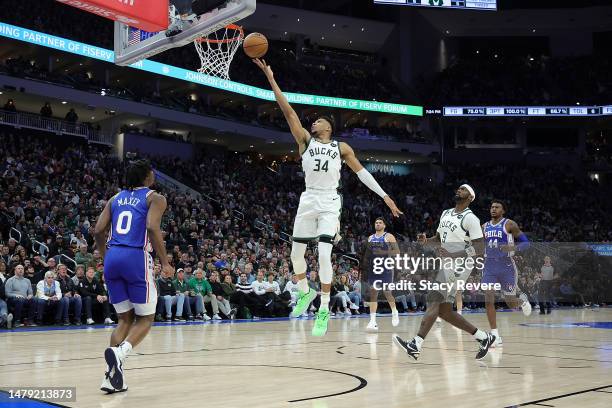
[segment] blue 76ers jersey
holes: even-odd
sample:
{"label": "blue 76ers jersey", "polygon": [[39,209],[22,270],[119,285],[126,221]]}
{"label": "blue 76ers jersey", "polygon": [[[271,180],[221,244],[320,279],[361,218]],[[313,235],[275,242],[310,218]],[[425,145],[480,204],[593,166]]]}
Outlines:
{"label": "blue 76ers jersey", "polygon": [[384,250],[385,250],[389,247],[388,246],[385,240],[387,234],[386,231],[383,235],[379,236],[375,234],[373,234],[369,237],[368,242],[373,243],[372,248],[380,248]]}
{"label": "blue 76ers jersey", "polygon": [[484,227],[484,236],[486,244],[485,251],[485,256],[489,258],[505,258],[513,256],[513,252],[505,252],[499,249],[502,245],[514,244],[514,240],[513,236],[507,232],[505,226],[508,220],[506,218],[502,218],[497,224],[492,224],[490,221],[486,223]]}
{"label": "blue 76ers jersey", "polygon": [[148,211],[147,198],[154,191],[144,187],[133,190],[123,190],[115,196],[111,204],[111,216],[112,220],[108,243],[109,246],[122,246],[148,249],[148,240],[146,227]]}

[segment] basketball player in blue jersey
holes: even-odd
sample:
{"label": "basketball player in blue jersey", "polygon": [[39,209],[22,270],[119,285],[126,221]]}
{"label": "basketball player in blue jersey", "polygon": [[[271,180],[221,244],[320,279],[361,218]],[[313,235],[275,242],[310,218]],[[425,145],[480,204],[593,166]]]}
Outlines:
{"label": "basketball player in blue jersey", "polygon": [[[491,220],[482,225],[485,242],[485,260],[483,271],[482,283],[499,283],[506,303],[509,308],[515,309],[519,304],[525,316],[530,316],[532,308],[526,295],[521,292],[519,297],[516,296],[518,289],[518,273],[513,257],[515,251],[521,251],[529,248],[529,241],[527,237],[520,229],[516,222],[504,217],[506,210],[506,204],[500,200],[493,200],[490,209]],[[499,334],[496,323],[495,292],[488,289],[485,294],[486,311],[492,334],[497,337],[493,347],[502,345],[502,339]]]}
{"label": "basketball player in blue jersey", "polygon": [[161,220],[167,206],[165,197],[148,188],[154,183],[155,176],[150,163],[145,160],[139,160],[129,164],[126,173],[126,188],[111,198],[100,215],[95,228],[95,238],[96,244],[104,260],[104,275],[110,299],[119,317],[119,322],[111,336],[110,347],[106,349],[104,355],[108,367],[100,389],[108,393],[127,391],[127,386],[123,374],[123,364],[130,351],[144,339],[149,332],[153,322],[156,307],[157,295],[153,274],[153,260],[150,254],[151,244],[160,260],[163,273],[167,276],[174,276],[174,270],[168,262],[165,246],[160,228]]}
{"label": "basketball player in blue jersey", "polygon": [[291,256],[293,269],[298,278],[298,293],[297,302],[290,316],[299,317],[308,307],[317,295],[316,291],[308,286],[306,275],[305,251],[309,242],[318,239],[319,273],[321,284],[321,302],[312,331],[312,336],[324,336],[328,329],[330,295],[333,272],[331,257],[333,245],[338,237],[342,199],[338,191],[343,161],[354,171],[362,183],[382,198],[395,217],[402,214],[394,202],[357,158],[352,148],[346,143],[333,140],[333,119],[326,117],[320,117],[312,124],[310,133],[304,129],[297,114],[290,105],[274,79],[273,71],[264,60],[254,59],[254,63],[263,71],[272,88],[276,100],[290,128],[292,134],[298,146],[305,178],[305,191],[301,194],[293,229]]}
{"label": "basketball player in blue jersey", "polygon": [[[387,257],[392,257],[399,253],[395,237],[391,234],[386,232],[386,224],[384,218],[378,217],[375,221],[375,233],[368,238],[368,242],[371,247],[374,256],[379,252],[378,256]],[[386,269],[380,276],[369,271],[368,276],[368,282],[370,286],[370,300],[369,304],[370,312],[370,320],[365,330],[374,332],[378,331],[378,326],[376,322],[378,291],[375,286],[377,285],[376,280],[380,283],[393,283],[393,270]],[[395,300],[391,291],[385,289],[383,293],[388,302],[392,312],[392,326],[395,327],[399,325],[399,316]]]}

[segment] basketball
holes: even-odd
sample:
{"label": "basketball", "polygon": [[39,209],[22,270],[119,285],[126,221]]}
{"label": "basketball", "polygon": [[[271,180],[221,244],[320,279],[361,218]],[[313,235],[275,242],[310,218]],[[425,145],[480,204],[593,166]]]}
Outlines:
{"label": "basketball", "polygon": [[259,58],[263,57],[266,53],[268,49],[268,40],[264,35],[260,33],[255,32],[250,34],[244,39],[243,46],[244,52],[251,58]]}

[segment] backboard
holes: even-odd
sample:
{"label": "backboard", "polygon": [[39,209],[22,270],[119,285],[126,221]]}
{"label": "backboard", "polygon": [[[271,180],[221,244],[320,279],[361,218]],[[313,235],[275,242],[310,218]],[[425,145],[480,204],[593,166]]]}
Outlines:
{"label": "backboard", "polygon": [[175,47],[180,47],[191,43],[196,39],[223,28],[248,16],[256,10],[256,0],[228,0],[216,8],[207,11],[203,14],[197,15],[192,20],[180,20],[180,30],[172,30],[175,25],[177,14],[172,4],[169,8],[169,30],[156,32],[149,32],[115,21],[114,38],[115,63],[122,66],[129,65]]}

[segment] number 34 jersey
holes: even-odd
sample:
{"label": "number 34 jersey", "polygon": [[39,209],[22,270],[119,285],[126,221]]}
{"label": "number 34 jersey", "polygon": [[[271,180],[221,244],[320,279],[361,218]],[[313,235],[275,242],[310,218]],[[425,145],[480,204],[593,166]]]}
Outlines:
{"label": "number 34 jersey", "polygon": [[132,190],[123,190],[113,197],[110,209],[112,222],[108,242],[108,246],[121,246],[141,248],[146,250],[150,250],[150,246],[147,234],[147,218],[148,212],[147,197],[155,191],[145,187]]}
{"label": "number 34 jersey", "polygon": [[339,186],[341,174],[342,159],[341,158],[339,142],[333,140],[328,143],[323,143],[312,137],[305,150],[302,155],[302,166],[305,176],[305,181],[306,189],[319,190],[336,190]]}

